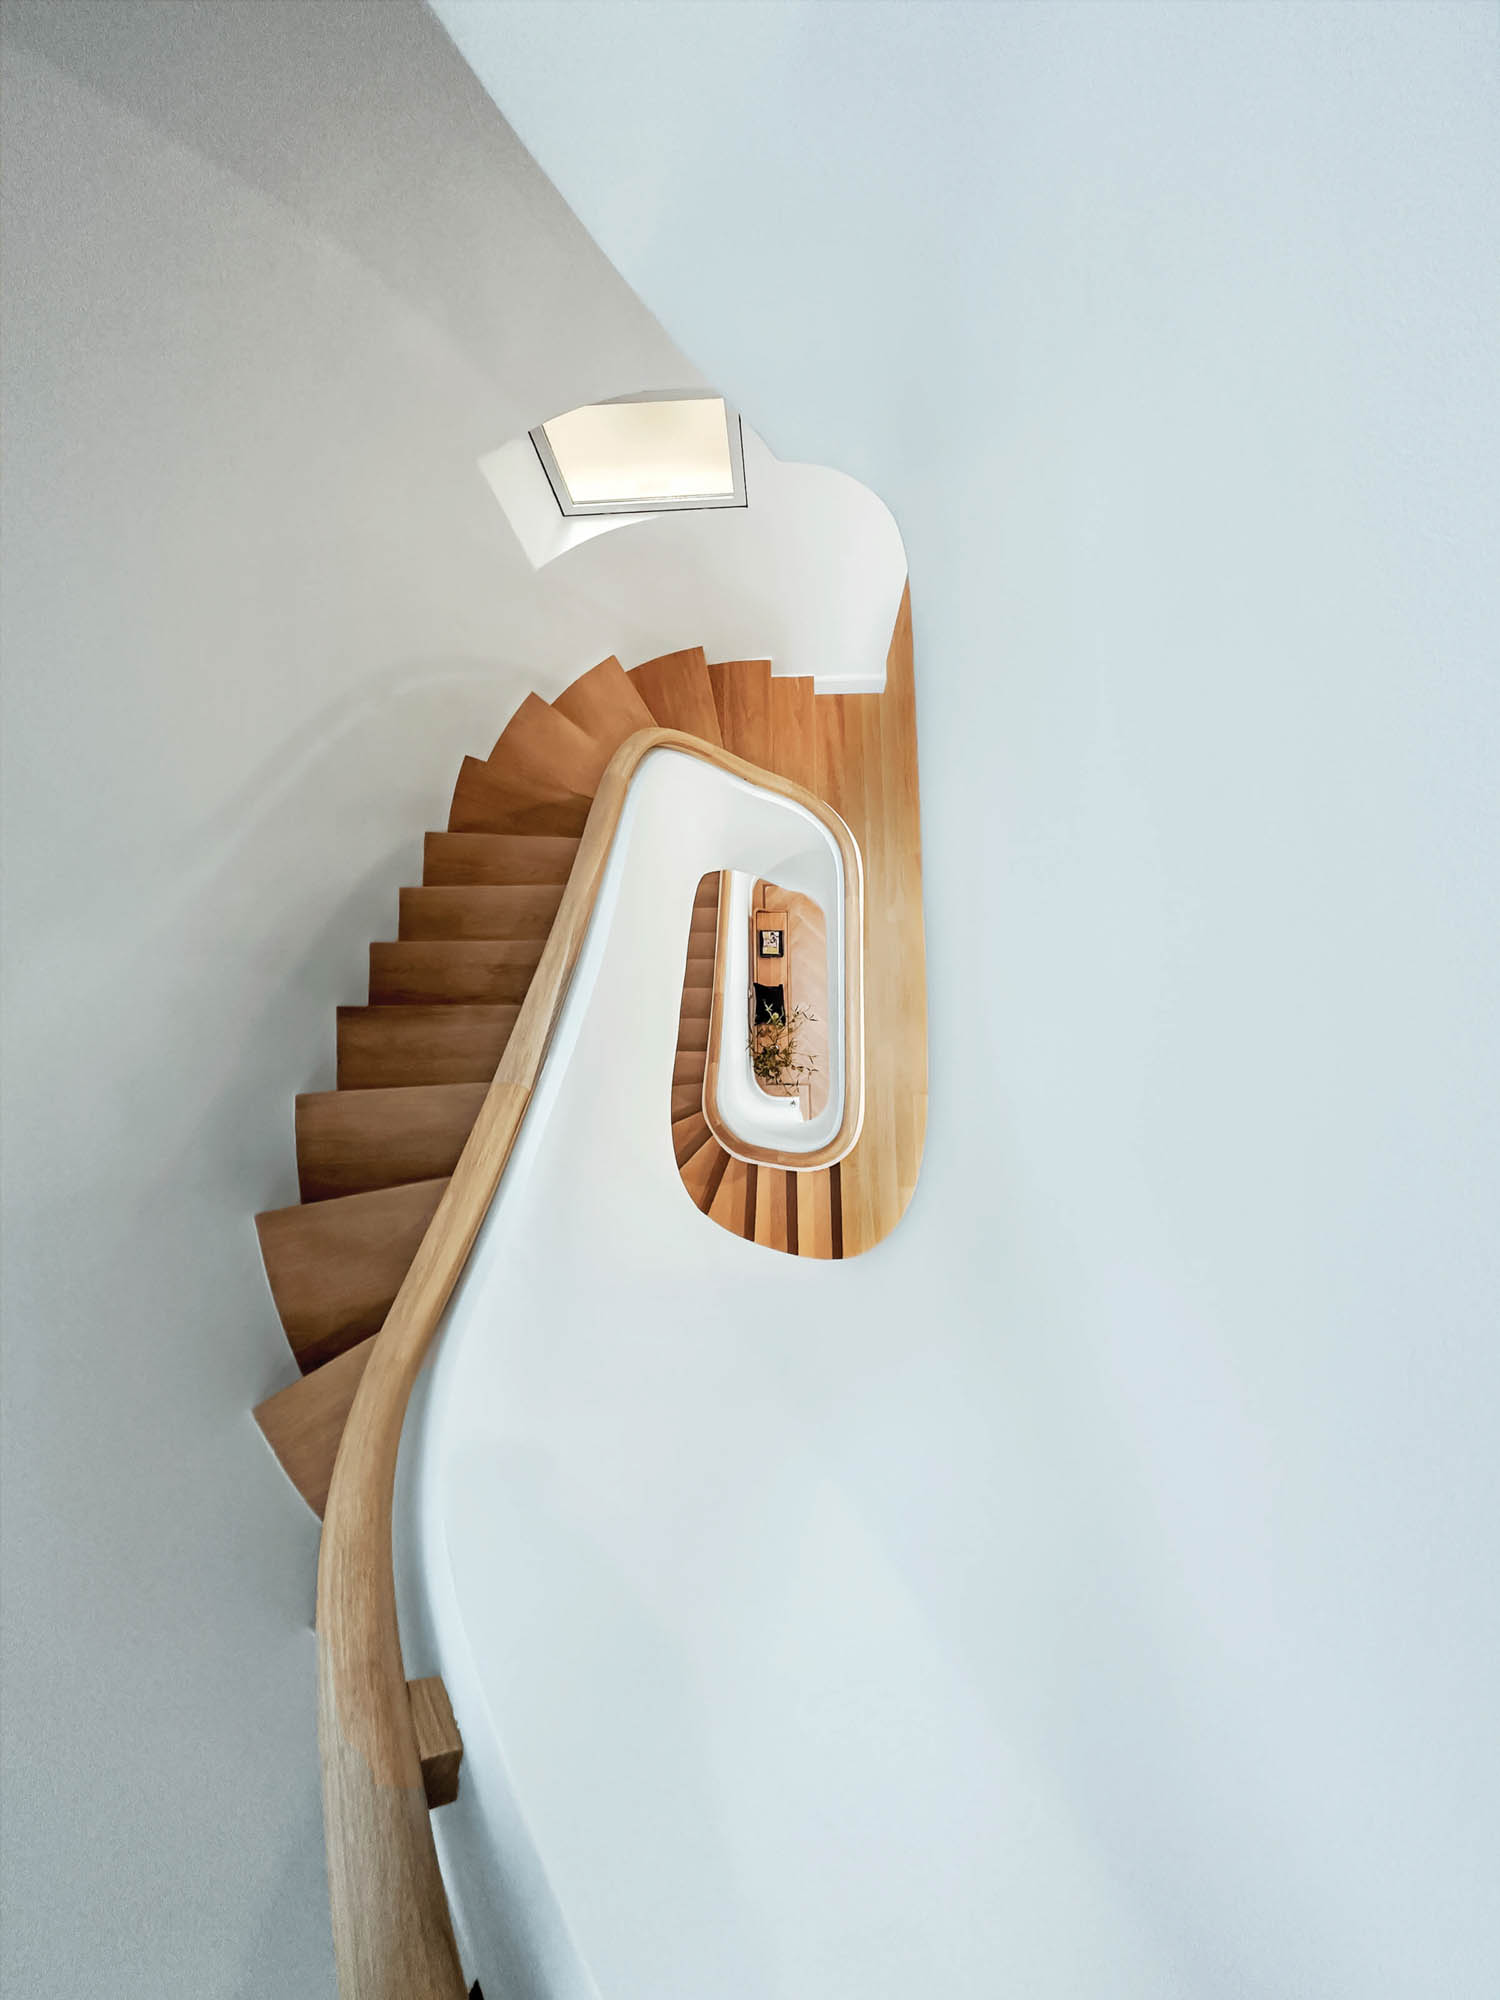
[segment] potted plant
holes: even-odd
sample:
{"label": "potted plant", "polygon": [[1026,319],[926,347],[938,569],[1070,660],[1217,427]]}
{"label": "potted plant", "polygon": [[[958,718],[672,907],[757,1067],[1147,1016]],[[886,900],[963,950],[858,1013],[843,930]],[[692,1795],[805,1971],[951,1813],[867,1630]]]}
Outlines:
{"label": "potted plant", "polygon": [[783,1091],[790,1096],[797,1095],[816,1072],[817,1057],[800,1046],[803,1027],[817,1018],[800,1005],[787,1012],[770,1006],[752,1028],[748,1047],[754,1076],[761,1087],[769,1092]]}

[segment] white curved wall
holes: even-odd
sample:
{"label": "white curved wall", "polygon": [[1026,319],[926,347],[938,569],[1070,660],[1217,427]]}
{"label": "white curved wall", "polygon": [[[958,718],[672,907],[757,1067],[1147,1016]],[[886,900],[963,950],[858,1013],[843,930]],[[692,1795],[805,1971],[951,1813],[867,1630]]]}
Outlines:
{"label": "white curved wall", "polygon": [[333,1989],[315,1733],[312,1579],[318,1530],[255,1430],[251,1406],[296,1375],[260,1270],[252,1213],[295,1198],[292,1095],[333,1084],[333,1006],[364,999],[369,939],[395,933],[397,883],[419,879],[421,829],[443,823],[459,757],[488,746],[541,665],[565,680],[616,644],[605,613],[546,589],[500,535],[475,460],[530,412],[601,393],[599,342],[640,381],[681,382],[693,373],[568,216],[428,16],[406,5],[6,3],[3,48],[3,513],[4,1113],[3,1788],[0,1990],[135,2000],[327,2000]]}
{"label": "white curved wall", "polygon": [[[764,1318],[789,1264],[705,1221],[680,1182],[668,1121],[683,960],[695,893],[703,873],[727,868],[811,895],[836,913],[841,902],[838,848],[804,809],[669,750],[642,762],[621,819],[584,947],[520,1139],[443,1324],[425,1400],[404,1431],[397,1536],[404,1545],[401,1624],[407,1669],[443,1673],[466,1746],[460,1803],[436,1821],[471,1969],[487,1989],[519,1994],[755,1994],[731,1931],[721,1930],[723,1856],[710,1871],[699,1913],[674,1945],[675,1975],[661,1959],[661,1938],[696,1871],[716,1853],[715,1829],[725,1809],[761,1814],[762,1752],[735,1752],[736,1695],[695,1653],[707,1620],[720,1622],[722,1647],[743,1677],[767,1638],[765,1604],[722,1569],[715,1604],[704,1593],[704,1569],[723,1530],[710,1488],[651,1479],[649,1462],[698,1465],[714,1437],[726,1453],[754,1451],[737,1414],[722,1405],[718,1372],[749,1316]],[[614,1527],[580,1573],[555,1545],[513,1475],[534,1462],[584,1535],[582,1510],[614,1512]],[[709,1789],[703,1813],[649,1811],[653,1831],[607,1869],[596,1865],[665,1780],[663,1752],[686,1780]],[[723,1735],[713,1774],[671,1734],[684,1674]],[[640,1683],[642,1630],[625,1571],[651,1593],[662,1681],[654,1691]],[[717,1481],[743,1536],[752,1537],[768,1497],[763,1477],[738,1478],[733,1496]],[[672,1523],[684,1504],[701,1510],[701,1562],[684,1564]],[[576,1370],[566,1418],[544,1417],[532,1393],[551,1403],[565,1353]],[[746,1312],[715,1312],[714,1291],[728,1279],[741,1289]],[[779,1510],[795,1520],[813,1495],[785,1482]],[[588,1496],[571,1488],[576,1451],[595,1463]],[[811,1459],[800,1484],[816,1489],[820,1471]],[[551,1614],[572,1602],[566,1633]],[[830,1903],[825,1929],[848,1916]]]}
{"label": "white curved wall", "polygon": [[[882,1991],[890,1935],[912,1990],[1116,2000],[1121,1994],[1475,2000],[1500,1988],[1500,1771],[1494,1727],[1497,1373],[1497,700],[1497,16],[1490,6],[465,6],[438,6],[517,129],[630,281],[781,454],[844,467],[892,506],[909,554],[916,621],[933,1064],[927,1160],[909,1216],[889,1243],[834,1275],[825,1323],[798,1288],[786,1337],[710,1352],[763,1455],[702,1451],[681,1462],[684,1548],[698,1488],[737,1561],[781,1560],[788,1594],[766,1669],[785,1675],[780,1704],[734,1680],[810,1872],[868,1898],[835,1957],[768,1956],[757,1873],[725,1865],[712,1893],[766,1992]],[[634,1687],[678,1760],[660,1802],[739,1859],[738,1827],[711,1818],[680,1762],[718,1742],[688,1688],[671,1736],[653,1578],[614,1565],[586,1504],[588,1469],[574,1449],[517,1473],[561,1560],[615,1579],[641,1620]],[[799,1547],[736,1537],[720,1489],[799,1462],[812,1425],[829,1479]],[[850,1760],[832,1804],[781,1760],[772,1714]],[[600,1402],[635,1407],[619,1344],[606,1344]],[[914,1835],[906,1879],[886,1866],[902,1800]],[[709,1325],[736,1295],[728,1276],[692,1300]]]}

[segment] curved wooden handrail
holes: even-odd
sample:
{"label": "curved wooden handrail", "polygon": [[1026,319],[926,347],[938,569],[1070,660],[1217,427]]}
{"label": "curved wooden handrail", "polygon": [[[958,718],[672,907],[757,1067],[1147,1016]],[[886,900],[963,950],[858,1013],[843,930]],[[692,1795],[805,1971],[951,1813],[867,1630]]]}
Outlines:
{"label": "curved wooden handrail", "polygon": [[557,916],[509,1042],[451,1180],[374,1345],[345,1427],[327,1499],[319,1561],[317,1603],[319,1726],[330,1900],[342,2000],[464,2000],[466,1990],[433,1840],[401,1654],[392,1558],[392,1512],[398,1446],[411,1390],[504,1171],[566,997],[632,780],[645,757],[660,747],[680,750],[804,807],[829,831],[840,850],[846,882],[847,1047],[861,1044],[862,873],[857,846],[840,816],[805,789],[690,735],[659,728],[640,731],[620,745],[601,779]]}
{"label": "curved wooden handrail", "polygon": [[[857,844],[841,820],[837,823],[847,837],[853,860],[841,849],[846,887],[844,973],[844,1107],[838,1130],[821,1148],[803,1152],[749,1143],[727,1125],[717,1107],[718,1081],[730,1002],[725,986],[728,934],[728,875],[721,875],[707,1051],[701,1111],[712,1137],[724,1151],[743,1161],[796,1171],[812,1171],[829,1167],[844,1159],[859,1139],[863,1118],[863,1037],[862,940],[863,874]],[[828,816],[832,809],[820,801],[821,815]]]}

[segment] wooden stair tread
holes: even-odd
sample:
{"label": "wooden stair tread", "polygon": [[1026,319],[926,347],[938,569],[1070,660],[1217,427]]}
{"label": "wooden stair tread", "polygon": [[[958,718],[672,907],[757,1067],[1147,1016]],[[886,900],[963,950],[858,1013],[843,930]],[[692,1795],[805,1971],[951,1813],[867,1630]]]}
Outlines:
{"label": "wooden stair tread", "polygon": [[844,1218],[843,1179],[843,1162],[829,1168],[830,1211],[832,1242],[831,1256],[835,1259],[842,1259],[846,1253],[846,1239]]}
{"label": "wooden stair tread", "polygon": [[771,683],[771,754],[769,768],[809,790],[818,791],[817,731],[815,717],[815,684],[811,677],[773,677]]}
{"label": "wooden stair tread", "polygon": [[502,776],[517,803],[541,804],[565,801],[578,795],[592,797],[611,752],[553,705],[529,692],[504,728],[487,761],[492,773]]}
{"label": "wooden stair tread", "polygon": [[442,1178],[344,1196],[262,1213],[255,1218],[268,1280],[293,1353],[305,1374],[380,1328],[448,1183]]}
{"label": "wooden stair tread", "polygon": [[301,1200],[306,1203],[368,1190],[441,1177],[451,1173],[487,1093],[487,1082],[309,1093],[298,1096],[294,1110]]}
{"label": "wooden stair tread", "polygon": [[768,659],[709,663],[707,668],[724,746],[736,755],[763,768],[771,768],[772,742],[771,705],[772,664]]}
{"label": "wooden stair tread", "polygon": [[384,1007],[339,1007],[337,1014],[337,1083],[341,1090],[492,1080],[519,1011],[517,1005],[404,1005]]}
{"label": "wooden stair tread", "polygon": [[255,1418],[288,1476],[314,1513],[323,1516],[343,1428],[374,1344],[370,1336],[256,1406]]}
{"label": "wooden stair tread", "polygon": [[703,1098],[702,1085],[701,1081],[673,1085],[671,1093],[671,1117],[674,1124],[679,1120],[701,1111]]}
{"label": "wooden stair tread", "polygon": [[553,835],[428,832],[424,841],[423,886],[491,886],[566,883],[578,850],[578,837]]}
{"label": "wooden stair tread", "polygon": [[481,759],[465,756],[455,786],[449,816],[448,831],[547,835],[576,837],[582,834],[592,800],[592,794],[578,794],[539,802],[517,797],[503,772]]}
{"label": "wooden stair tread", "polygon": [[735,1234],[744,1237],[750,1235],[749,1204],[753,1170],[746,1162],[730,1156],[718,1187],[709,1205],[708,1211],[710,1218]]}
{"label": "wooden stair tread", "polygon": [[698,1208],[707,1210],[731,1158],[710,1135],[679,1169],[682,1181]]}
{"label": "wooden stair tread", "polygon": [[469,939],[546,941],[564,894],[561,885],[496,885],[408,887],[400,890],[398,932],[400,940]]}
{"label": "wooden stair tread", "polygon": [[672,1131],[675,1156],[680,1168],[698,1152],[709,1136],[709,1128],[700,1107],[691,1111],[672,1124]]}
{"label": "wooden stair tread", "polygon": [[710,1013],[712,994],[712,985],[685,984],[682,993],[680,1011],[680,1020],[707,1019]]}
{"label": "wooden stair tread", "polygon": [[754,1241],[766,1247],[785,1251],[789,1248],[787,1215],[788,1195],[787,1183],[791,1176],[783,1169],[760,1165],[754,1167],[755,1179],[753,1227]]}
{"label": "wooden stair tread", "polygon": [[575,680],[553,702],[552,707],[604,748],[607,757],[636,732],[655,726],[656,717],[616,657],[611,656]]}
{"label": "wooden stair tread", "polygon": [[450,939],[442,937],[370,945],[369,1002],[373,1005],[416,1004],[483,1004],[520,1002],[528,989],[545,945],[539,940]]}
{"label": "wooden stair tread", "polygon": [[660,725],[693,734],[713,744],[721,743],[716,706],[702,648],[692,648],[648,661],[630,670],[629,676]]}
{"label": "wooden stair tread", "polygon": [[701,1087],[706,1069],[706,1047],[702,1050],[678,1050],[674,1058],[673,1085],[695,1082]]}
{"label": "wooden stair tread", "polygon": [[793,1174],[792,1179],[796,1200],[797,1255],[829,1260],[833,1256],[831,1205],[831,1171],[825,1170]]}

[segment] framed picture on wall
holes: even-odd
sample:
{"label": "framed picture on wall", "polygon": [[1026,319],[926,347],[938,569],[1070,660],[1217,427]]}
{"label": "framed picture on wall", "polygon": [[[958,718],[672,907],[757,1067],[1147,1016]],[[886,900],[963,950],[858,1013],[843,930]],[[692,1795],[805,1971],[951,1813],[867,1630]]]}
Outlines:
{"label": "framed picture on wall", "polygon": [[763,958],[773,958],[778,959],[784,957],[784,932],[780,929],[759,928],[758,933],[759,940],[758,955]]}

